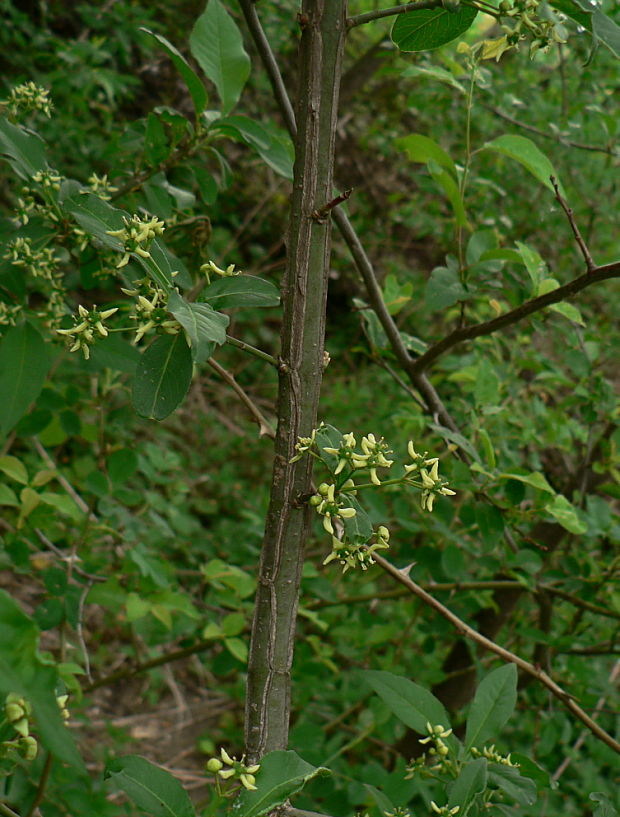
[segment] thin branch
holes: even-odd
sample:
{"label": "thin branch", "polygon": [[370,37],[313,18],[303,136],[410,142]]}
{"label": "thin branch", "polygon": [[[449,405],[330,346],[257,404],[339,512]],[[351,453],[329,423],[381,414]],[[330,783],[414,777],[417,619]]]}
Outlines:
{"label": "thin branch", "polygon": [[6,817],[21,817],[7,805],[0,801],[0,814]]}
{"label": "thin branch", "polygon": [[89,582],[94,583],[98,582],[103,583],[109,580],[105,577],[89,573],[81,568],[76,563],[79,557],[73,556],[68,556],[60,549],[39,529],[35,527],[34,531],[42,544],[56,554],[63,562],[70,562],[74,573],[84,578]]}
{"label": "thin branch", "polygon": [[205,640],[193,645],[173,652],[162,655],[148,661],[142,663],[138,662],[134,663],[127,669],[120,669],[94,681],[82,687],[82,693],[88,693],[102,687],[109,686],[119,681],[134,677],[134,676],[159,666],[165,665],[203,651],[214,645],[212,640]]}
{"label": "thin branch", "polygon": [[486,637],[468,625],[460,618],[417,584],[411,580],[407,574],[376,553],[373,553],[373,558],[382,569],[406,587],[427,605],[432,608],[453,625],[459,634],[469,638],[483,648],[494,653],[507,662],[514,663],[524,672],[540,682],[577,718],[598,738],[620,755],[620,744],[594,721],[575,701],[573,697],[555,682],[547,673]]}
{"label": "thin branch", "polygon": [[213,358],[206,360],[211,367],[222,379],[226,381],[250,412],[259,427],[259,435],[269,437],[275,440],[275,432],[260,410],[251,399],[240,385],[236,381],[233,375],[225,369]]}
{"label": "thin branch", "polygon": [[[571,762],[572,756],[576,754],[584,743],[588,733],[587,730],[583,730],[578,737],[571,750],[571,755],[567,755],[563,761],[551,777],[552,782],[557,782]],[[620,659],[614,665],[609,677],[609,683],[611,687],[620,676]],[[603,708],[606,701],[606,696],[602,695],[598,700],[593,713],[593,718],[596,718]]]}
{"label": "thin branch", "polygon": [[269,354],[247,343],[229,335],[226,335],[226,342],[242,350],[247,352],[277,368],[278,366],[278,362],[276,358]]}
{"label": "thin branch", "polygon": [[559,186],[555,177],[551,175],[550,180],[554,189],[556,198],[565,213],[578,245],[585,261],[588,272],[590,273],[598,267],[595,263],[575,221],[573,211],[560,193]]}
{"label": "thin branch", "polygon": [[592,145],[573,141],[565,138],[561,135],[548,132],[529,124],[519,120],[492,106],[484,105],[484,107],[500,118],[520,128],[536,134],[543,138],[546,138],[557,142],[565,146],[592,152],[597,152],[610,155],[616,155],[618,151],[606,146]]}
{"label": "thin branch", "polygon": [[347,19],[347,28],[350,29],[373,21],[379,19],[412,11],[442,7],[443,3],[442,0],[417,0],[413,2],[406,3],[353,16]]}
{"label": "thin branch", "polygon": [[47,451],[40,442],[36,435],[33,439],[34,445],[37,451],[49,468],[55,471],[55,477],[66,492],[70,496],[81,511],[88,516],[91,521],[97,521],[97,517],[92,512],[88,504],[82,498],[59,470],[57,466]]}
{"label": "thin branch", "polygon": [[506,327],[519,322],[528,316],[549,306],[567,299],[589,286],[606,280],[620,277],[620,262],[614,262],[591,270],[552,291],[532,299],[496,318],[482,323],[459,328],[455,330],[431,347],[410,365],[411,373],[418,374],[426,370],[433,361],[460,343],[482,336],[490,335]]}
{"label": "thin branch", "polygon": [[44,765],[38,785],[35,797],[25,817],[33,817],[44,797],[53,760],[52,754],[48,750]]}

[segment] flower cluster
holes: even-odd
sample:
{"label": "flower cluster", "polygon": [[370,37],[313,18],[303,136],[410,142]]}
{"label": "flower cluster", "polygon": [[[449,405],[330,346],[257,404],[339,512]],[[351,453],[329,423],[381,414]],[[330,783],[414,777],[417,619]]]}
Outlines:
{"label": "flower cluster", "polygon": [[152,330],[167,334],[177,334],[181,328],[180,324],[175,320],[171,319],[166,307],[168,296],[164,289],[158,286],[148,278],[135,281],[133,289],[121,288],[123,293],[136,299],[131,319],[137,322],[134,343],[138,343],[144,336]]}
{"label": "flower cluster", "polygon": [[501,0],[498,10],[501,23],[500,28],[504,32],[501,37],[483,41],[478,47],[481,52],[481,59],[494,59],[498,61],[504,53],[512,48],[518,48],[519,43],[526,39],[530,40],[529,54],[531,59],[538,50],[547,51],[552,44],[562,43],[566,42],[566,32],[561,24],[546,8],[543,13],[549,16],[542,17],[538,10],[542,5],[542,0]]}
{"label": "flower cluster", "polygon": [[110,183],[106,173],[101,177],[94,173],[88,178],[89,189],[102,200],[110,200],[111,194],[117,192],[118,188],[114,186]]}
{"label": "flower cluster", "polygon": [[245,766],[243,755],[240,761],[229,755],[224,748],[220,748],[220,758],[214,757],[209,759],[206,765],[208,771],[217,775],[216,780],[220,779],[226,781],[238,780],[246,790],[256,790],[255,777],[260,768],[259,764]]}
{"label": "flower cluster", "polygon": [[[451,763],[449,759],[450,749],[444,739],[448,737],[452,734],[452,729],[447,729],[441,724],[433,725],[428,721],[426,725],[427,736],[419,740],[420,744],[432,744],[426,753],[412,761],[407,767],[406,779],[412,778],[418,774],[427,771],[431,773],[449,770]],[[431,761],[430,767],[426,764]]]}
{"label": "flower cluster", "polygon": [[17,754],[17,756],[29,761],[37,758],[38,746],[36,739],[30,733],[30,718],[32,710],[29,702],[17,693],[9,693],[5,699],[4,710],[4,719],[12,728],[16,734],[14,738],[2,741],[0,745],[0,758],[7,757]]}
{"label": "flower cluster", "polygon": [[[294,463],[307,454],[322,462],[331,471],[332,481],[322,483],[315,494],[308,499],[309,503],[323,519],[323,527],[332,538],[332,549],[323,564],[338,560],[345,570],[359,566],[363,569],[374,563],[373,555],[377,550],[389,548],[389,529],[382,524],[375,530],[363,509],[354,498],[359,490],[385,486],[404,485],[418,487],[421,492],[421,508],[431,512],[437,495],[455,495],[438,473],[439,460],[416,452],[412,442],[407,445],[411,461],[404,466],[404,473],[398,477],[386,480],[378,469],[391,469],[395,461],[389,458],[393,452],[385,441],[371,433],[362,437],[359,447],[353,433],[341,433],[336,429],[323,423],[307,437],[299,437],[290,463]],[[362,473],[368,474],[366,483],[359,479]]]}
{"label": "flower cluster", "polygon": [[31,238],[18,236],[7,247],[4,258],[10,260],[13,266],[23,267],[25,271],[34,277],[49,280],[54,278],[59,260],[55,255],[54,250],[48,247],[35,248]]}
{"label": "flower cluster", "polygon": [[492,762],[511,767],[518,768],[520,764],[512,762],[510,754],[503,756],[497,752],[494,744],[491,745],[480,750],[475,747],[472,747],[471,752],[472,756],[477,757],[484,757]]}
{"label": "flower cluster", "polygon": [[430,803],[431,808],[434,813],[443,817],[454,817],[460,810],[460,806],[455,806],[451,808],[447,806],[438,806],[435,802],[431,800]]}
{"label": "flower cluster", "polygon": [[81,350],[86,360],[90,358],[90,347],[98,336],[102,338],[108,336],[108,331],[103,322],[112,315],[117,312],[119,308],[112,308],[99,312],[94,305],[90,311],[81,305],[78,305],[78,315],[74,317],[74,326],[69,329],[56,329],[57,333],[67,337],[71,345],[69,352]]}
{"label": "flower cluster", "polygon": [[32,111],[39,111],[48,117],[51,117],[52,104],[49,95],[49,91],[37,85],[34,82],[30,81],[16,86],[12,89],[6,102],[10,113],[14,118],[23,113],[28,113]]}
{"label": "flower cluster", "polygon": [[64,179],[57,171],[51,168],[50,168],[36,172],[32,177],[32,181],[41,187],[45,191],[50,190],[59,191],[61,184]]}
{"label": "flower cluster", "polygon": [[408,484],[422,488],[421,499],[421,509],[432,512],[434,502],[437,495],[452,496],[456,493],[447,487],[447,481],[440,479],[438,471],[439,461],[437,457],[428,458],[428,452],[421,454],[416,452],[413,443],[409,440],[407,449],[412,462],[404,465],[406,477],[404,481]]}
{"label": "flower cluster", "polygon": [[200,272],[205,276],[208,285],[210,282],[210,273],[214,273],[222,277],[229,277],[242,274],[242,270],[235,270],[235,263],[228,265],[225,270],[217,266],[214,262],[210,260],[206,263],[201,265]]}
{"label": "flower cluster", "polygon": [[159,220],[155,216],[151,217],[145,215],[144,217],[135,214],[129,219],[123,216],[124,227],[117,230],[105,231],[109,236],[119,239],[123,246],[124,253],[116,269],[127,266],[132,253],[144,258],[150,258],[149,246],[156,237],[162,235],[164,231],[164,222]]}

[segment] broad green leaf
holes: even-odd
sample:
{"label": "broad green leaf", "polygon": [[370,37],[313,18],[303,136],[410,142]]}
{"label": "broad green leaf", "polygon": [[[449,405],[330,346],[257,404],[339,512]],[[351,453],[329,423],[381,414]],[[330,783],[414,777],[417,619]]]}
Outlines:
{"label": "broad green leaf", "polygon": [[231,808],[232,817],[259,817],[273,810],[303,788],[306,783],[317,776],[331,774],[327,768],[313,766],[305,761],[293,751],[276,750],[265,755],[260,762],[260,769],[256,774],[256,791],[243,790]]}
{"label": "broad green leaf", "polygon": [[606,794],[599,792],[593,792],[589,795],[589,799],[597,803],[597,805],[593,813],[592,817],[619,817],[618,812],[608,798]]}
{"label": "broad green leaf", "polygon": [[555,494],[555,490],[550,485],[543,474],[539,472],[534,472],[527,474],[503,473],[498,476],[503,479],[511,479],[519,481],[537,489],[551,494]]}
{"label": "broad green leaf", "polygon": [[9,162],[17,174],[23,179],[29,179],[39,171],[45,169],[47,165],[44,141],[36,134],[25,130],[9,122],[4,118],[0,118],[0,152]]}
{"label": "broad green leaf", "polygon": [[83,522],[84,518],[84,512],[80,510],[72,498],[66,495],[50,492],[42,492],[39,496],[39,500],[65,514],[77,522]]}
{"label": "broad green leaf", "polygon": [[141,357],[140,353],[133,344],[116,334],[111,334],[100,340],[91,348],[90,357],[91,364],[98,368],[108,368],[116,371],[125,372],[133,375]]}
{"label": "broad green leaf", "polygon": [[211,130],[227,134],[244,142],[254,149],[274,171],[285,178],[292,180],[293,176],[294,148],[289,136],[271,123],[267,124],[261,123],[243,115],[232,115],[217,121]]}
{"label": "broad green leaf", "polygon": [[395,315],[399,313],[405,305],[411,300],[414,290],[412,282],[407,282],[401,285],[395,275],[391,274],[386,276],[383,286],[382,296],[390,315]]}
{"label": "broad green leaf", "polygon": [[540,289],[541,282],[545,273],[545,263],[540,255],[536,250],[521,242],[516,242],[517,249],[530,277],[532,284],[532,294],[537,295],[543,294]]}
{"label": "broad green leaf", "polygon": [[558,175],[549,159],[537,146],[533,141],[526,137],[518,135],[505,134],[483,145],[481,150],[489,150],[506,156],[520,163],[537,179],[548,188],[553,191],[553,186],[550,180],[551,175],[556,178],[561,193],[564,197],[566,194],[559,179]]}
{"label": "broad green leaf", "polygon": [[431,158],[427,164],[429,172],[436,183],[442,188],[452,207],[457,225],[464,227],[469,226],[462,197],[457,183],[453,177],[444,168],[439,165]]}
{"label": "broad green leaf", "polygon": [[190,386],[192,375],[192,362],[191,353],[183,333],[180,332],[174,335],[160,335],[143,354],[137,368],[133,383],[133,405],[140,416],[162,420],[174,411],[184,398]]}
{"label": "broad green leaf", "polygon": [[536,784],[530,778],[521,776],[518,769],[500,764],[492,763],[489,767],[488,780],[521,806],[531,805],[536,802],[537,796]]}
{"label": "broad green leaf", "polygon": [[449,717],[442,703],[428,690],[403,677],[386,671],[361,671],[362,677],[383,700],[389,708],[403,723],[421,734],[427,734],[427,723],[434,725],[441,725],[447,729],[450,725]]}
{"label": "broad green leaf", "polygon": [[195,362],[200,363],[207,359],[212,353],[214,344],[222,345],[226,340],[226,328],[230,320],[228,316],[216,311],[207,303],[189,303],[182,298],[173,290],[170,294],[167,307],[186,331],[191,341],[192,349],[192,356]]}
{"label": "broad green leaf", "polygon": [[215,308],[220,309],[239,307],[269,307],[278,306],[280,302],[280,292],[271,282],[256,276],[246,275],[226,277],[219,277],[204,289],[201,297]]}
{"label": "broad green leaf", "polygon": [[602,12],[601,8],[595,8],[592,15],[592,26],[593,36],[595,37],[607,47],[616,58],[620,58],[620,26],[610,17]]}
{"label": "broad green leaf", "polygon": [[576,534],[582,534],[586,532],[587,527],[579,518],[575,509],[567,499],[561,495],[556,495],[551,502],[545,506],[545,510],[563,527],[570,532]]}
{"label": "broad green leaf", "polygon": [[413,134],[396,139],[395,142],[396,146],[403,149],[411,161],[421,163],[426,163],[432,160],[449,173],[456,179],[456,169],[453,161],[449,154],[433,140],[421,134]]}
{"label": "broad green leaf", "polygon": [[568,320],[579,325],[584,326],[586,325],[580,311],[577,307],[570,303],[561,302],[559,303],[550,305],[547,309],[556,312],[564,317]]}
{"label": "broad green leaf", "polygon": [[248,648],[246,643],[242,639],[234,637],[224,639],[224,645],[235,658],[243,664],[247,664],[248,652]]}
{"label": "broad green leaf", "polygon": [[138,809],[148,812],[150,817],[195,817],[195,812],[189,796],[178,781],[166,770],[137,755],[127,755],[111,760],[106,766],[103,776],[111,790],[124,792]]}
{"label": "broad green leaf", "polygon": [[383,814],[394,811],[394,806],[389,798],[381,791],[371,784],[364,783],[364,787],[373,799],[375,803]]}
{"label": "broad green leaf", "polygon": [[168,251],[161,239],[154,239],[149,246],[149,257],[146,258],[136,254],[131,255],[141,265],[156,284],[163,288],[166,292],[170,292],[172,285],[177,283],[173,273],[177,272],[178,268],[174,262],[178,260]]}
{"label": "broad green leaf", "polygon": [[491,405],[498,405],[500,398],[500,390],[501,380],[488,358],[485,357],[479,364],[474,391],[474,397],[476,404],[480,406]]}
{"label": "broad green leaf", "polygon": [[464,764],[460,772],[451,789],[448,805],[449,809],[459,806],[459,814],[464,816],[475,796],[479,793],[485,790],[487,783],[487,758],[481,757]]}
{"label": "broad green leaf", "polygon": [[38,397],[48,372],[50,364],[50,358],[47,347],[38,331],[28,323],[23,323],[9,329],[0,341],[0,438],[9,432],[27,411],[31,403]]}
{"label": "broad green leaf", "polygon": [[477,9],[470,6],[461,5],[457,11],[449,11],[443,8],[412,10],[398,15],[394,23],[391,33],[391,39],[403,52],[422,51],[435,49],[455,39],[469,29],[478,13]]}
{"label": "broad green leaf", "polygon": [[235,23],[219,0],[208,0],[205,11],[198,19],[190,35],[190,47],[192,54],[206,75],[215,85],[221,100],[224,113],[228,113],[236,104],[250,73],[250,60],[244,49],[241,34]]}
{"label": "broad green leaf", "polygon": [[188,63],[181,53],[163,36],[144,27],[140,29],[150,35],[159,43],[169,56],[182,77],[189,91],[194,107],[196,117],[198,117],[206,107],[208,99],[208,94],[201,80]]}
{"label": "broad green leaf", "polygon": [[425,289],[425,301],[429,309],[444,309],[460,301],[468,298],[467,290],[463,286],[455,269],[446,267],[437,267],[432,272]]}
{"label": "broad green leaf", "polygon": [[127,213],[114,207],[94,194],[86,192],[66,198],[62,204],[62,209],[68,214],[73,216],[78,223],[87,233],[96,238],[106,247],[118,251],[123,251],[123,246],[118,238],[108,235],[108,231],[120,230],[124,227],[123,217],[128,217]]}
{"label": "broad green leaf", "polygon": [[430,424],[430,427],[444,439],[455,444],[464,451],[468,453],[474,461],[479,462],[479,456],[476,450],[469,440],[468,440],[461,434],[436,424]]}
{"label": "broad green leaf", "polygon": [[346,502],[349,507],[353,507],[356,511],[356,515],[350,518],[346,518],[342,520],[345,532],[352,541],[359,544],[367,542],[370,538],[373,532],[372,524],[367,513],[354,496],[347,496]]}
{"label": "broad green leaf", "polygon": [[0,482],[0,506],[8,506],[19,507],[19,501],[14,491],[8,486]]}
{"label": "broad green leaf", "polygon": [[28,472],[23,462],[16,457],[11,455],[5,455],[0,457],[0,471],[12,479],[21,484],[26,485],[28,482]]}
{"label": "broad green leaf", "polygon": [[586,10],[583,3],[578,0],[551,0],[550,5],[554,8],[566,15],[576,22],[583,28],[592,33],[592,15],[594,11],[594,6],[590,6]]}
{"label": "broad green leaf", "polygon": [[71,765],[76,772],[83,773],[84,768],[71,734],[65,726],[55,696],[58,679],[55,668],[43,663],[38,653],[39,629],[32,619],[27,616],[20,607],[4,590],[0,590],[0,682],[0,700],[12,691],[27,698],[32,705],[36,728],[45,747],[60,760]]}
{"label": "broad green leaf", "polygon": [[482,256],[498,248],[498,237],[495,229],[484,229],[476,231],[472,234],[468,242],[466,250],[466,262],[469,267],[481,261]]}
{"label": "broad green leaf", "polygon": [[467,749],[475,747],[481,750],[490,739],[495,740],[513,712],[516,704],[517,678],[517,670],[515,664],[507,664],[489,673],[481,682],[476,692],[467,720],[465,743]]}

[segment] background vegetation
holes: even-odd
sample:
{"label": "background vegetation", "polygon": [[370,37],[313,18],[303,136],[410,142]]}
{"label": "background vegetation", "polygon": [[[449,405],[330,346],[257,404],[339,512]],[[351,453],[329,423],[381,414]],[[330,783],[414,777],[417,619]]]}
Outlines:
{"label": "background vegetation", "polygon": [[[242,54],[215,83],[196,28],[204,4],[0,2],[5,23],[0,32],[5,122],[0,135],[5,171],[0,182],[0,433],[0,691],[34,700],[26,731],[41,744],[33,759],[10,711],[1,725],[0,808],[8,815],[160,814],[133,797],[117,758],[139,754],[173,772],[202,815],[226,810],[204,763],[222,747],[239,758],[244,750],[246,669],[258,564],[270,493],[281,321],[277,299],[285,264],[293,147],[240,4],[226,5],[249,55],[247,84]],[[520,671],[515,714],[490,735],[503,759],[511,752],[524,777],[490,781],[468,813],[613,816],[620,807],[618,685],[620,640],[618,305],[618,9],[603,2],[609,24],[595,49],[581,1],[562,22],[568,37],[529,58],[531,39],[493,61],[470,49],[503,35],[496,20],[482,15],[458,38],[435,51],[400,52],[389,38],[394,16],[351,28],[345,48],[334,169],[337,192],[354,191],[340,205],[362,238],[386,307],[414,364],[409,372],[389,342],[346,244],[334,229],[326,317],[327,352],[318,418],[345,432],[383,437],[405,462],[408,441],[435,458],[455,495],[439,498],[431,514],[420,509],[420,494],[397,485],[368,493],[363,500],[371,525],[390,529],[390,549],[382,555],[466,623],[554,678],[612,740],[600,741],[538,679]],[[434,692],[461,739],[477,685],[502,661],[463,639],[464,633],[379,566],[342,573],[338,560],[324,566],[331,540],[318,519],[306,544],[292,674],[291,748],[312,767],[329,767],[331,776],[311,774],[294,806],[336,816],[357,812],[426,814],[452,802],[444,780],[406,772],[422,749],[417,721],[399,717],[373,670],[393,673]],[[135,413],[151,399],[139,354],[156,336],[150,331],[137,348],[119,331],[71,354],[56,330],[73,328],[78,309],[120,310],[105,325],[135,329],[147,319],[120,291],[145,275],[136,262],[117,270],[121,255],[70,201],[82,185],[114,207],[164,220],[167,257],[189,302],[208,304],[202,265],[235,266],[264,282],[243,300],[218,302],[230,319],[226,334],[265,352],[262,359],[231,342],[202,348],[184,401],[161,421]],[[289,3],[263,0],[255,5],[291,96],[302,92],[297,55],[301,25]],[[483,324],[585,274],[593,276],[574,297],[444,349],[435,344],[466,326]],[[11,109],[11,89],[31,81],[50,91],[52,114]],[[78,187],[47,189],[30,164],[39,149],[35,130],[45,142],[45,165]],[[69,738],[49,691],[68,696]],[[210,97],[200,121],[194,79],[199,74]],[[497,141],[507,135],[530,139],[542,154]],[[375,10],[381,4],[351,0],[349,16]],[[29,239],[34,260],[16,252],[17,238]],[[568,0],[540,13],[570,12]],[[563,186],[554,192],[547,166]]]}

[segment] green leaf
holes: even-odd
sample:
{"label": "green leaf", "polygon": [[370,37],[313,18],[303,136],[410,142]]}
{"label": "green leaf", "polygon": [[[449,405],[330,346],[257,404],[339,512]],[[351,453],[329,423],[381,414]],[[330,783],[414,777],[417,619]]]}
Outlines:
{"label": "green leaf", "polygon": [[0,699],[13,691],[27,698],[32,705],[37,730],[45,747],[60,760],[71,765],[75,771],[83,774],[85,770],[71,734],[64,724],[55,696],[58,679],[55,668],[43,663],[37,651],[39,629],[34,622],[4,590],[0,590],[0,677]]}
{"label": "green leaf", "polygon": [[390,799],[381,791],[371,784],[364,783],[364,787],[372,797],[375,803],[383,814],[387,812],[391,812],[394,810],[394,806]]}
{"label": "green leaf", "polygon": [[159,336],[143,354],[137,368],[133,383],[133,405],[140,416],[161,420],[171,414],[184,398],[190,386],[192,375],[192,358],[184,333],[180,332],[174,335]]}
{"label": "green leaf", "polygon": [[66,198],[62,204],[62,208],[67,214],[72,215],[81,227],[90,235],[98,239],[104,246],[117,251],[123,251],[123,245],[118,238],[108,235],[106,231],[114,231],[124,228],[123,216],[128,218],[127,213],[114,207],[94,194],[86,192]]}
{"label": "green leaf", "polygon": [[526,484],[539,490],[547,492],[551,494],[555,494],[555,490],[550,485],[543,474],[539,472],[534,472],[527,474],[503,473],[498,476],[503,479],[514,479]]}
{"label": "green leaf", "polygon": [[236,105],[250,72],[250,60],[244,49],[240,31],[219,0],[209,0],[205,11],[198,19],[190,35],[190,47],[192,54],[206,75],[215,85],[221,100],[224,113],[228,113]]}
{"label": "green leaf", "polygon": [[520,163],[537,179],[548,188],[553,191],[553,186],[550,180],[551,175],[555,177],[562,195],[566,195],[563,187],[559,181],[558,175],[548,157],[529,138],[518,135],[505,134],[483,145],[481,150],[489,150],[509,157]]}
{"label": "green leaf", "polygon": [[23,179],[29,179],[38,172],[46,168],[47,164],[44,142],[37,134],[30,132],[10,123],[4,118],[0,118],[0,152],[9,162],[17,174]]}
{"label": "green leaf", "polygon": [[410,66],[402,72],[402,77],[412,77],[421,76],[425,78],[436,80],[450,86],[462,94],[466,93],[465,89],[452,72],[437,66]]}
{"label": "green leaf", "polygon": [[593,813],[592,817],[618,817],[618,812],[604,793],[598,792],[593,792],[589,795],[589,799],[597,803],[597,805]]}
{"label": "green leaf", "polygon": [[169,56],[182,77],[187,87],[193,102],[196,118],[203,112],[206,107],[208,99],[208,94],[201,80],[191,67],[183,56],[166,38],[159,34],[155,33],[147,28],[143,27],[140,30],[144,31],[155,39],[159,43]]}
{"label": "green leaf", "polygon": [[0,483],[0,506],[6,506],[19,507],[20,503],[14,491],[8,486],[4,484]]}
{"label": "green leaf", "polygon": [[429,691],[406,678],[388,672],[371,670],[361,672],[362,677],[383,700],[389,708],[403,723],[421,734],[427,734],[427,723],[434,725],[441,725],[447,729],[450,725],[449,717],[442,703]]}
{"label": "green leaf", "polygon": [[50,364],[50,359],[47,348],[39,332],[30,323],[23,323],[9,329],[0,342],[0,420],[0,438],[11,430],[26,412],[31,403],[38,397],[48,372]]}
{"label": "green leaf", "polygon": [[107,764],[104,773],[104,777],[112,791],[123,791],[138,808],[147,812],[152,817],[195,817],[195,811],[188,795],[181,785],[169,772],[137,755],[127,755],[112,760]]}
{"label": "green leaf", "polygon": [[242,639],[234,637],[224,639],[224,644],[231,654],[239,661],[244,664],[247,664],[248,652],[248,648],[246,643]]}
{"label": "green leaf", "polygon": [[472,234],[468,242],[466,250],[466,262],[469,267],[480,262],[483,255],[492,251],[498,248],[498,237],[495,229],[483,229],[477,231]]}
{"label": "green leaf", "polygon": [[478,13],[477,9],[470,6],[461,5],[456,12],[442,8],[414,10],[399,14],[394,23],[391,33],[391,39],[401,50],[409,52],[435,49],[455,39],[469,29]]}
{"label": "green leaf", "polygon": [[343,526],[348,537],[355,543],[360,544],[368,542],[373,532],[372,524],[367,513],[355,497],[346,494],[346,502],[349,507],[353,507],[356,511],[356,515],[350,518],[346,518],[342,519]]}
{"label": "green leaf", "polygon": [[191,303],[186,301],[173,290],[169,297],[167,308],[187,332],[192,344],[192,356],[195,362],[200,363],[207,359],[212,353],[214,344],[222,345],[226,340],[226,328],[230,320],[228,316],[215,311],[208,303]]}
{"label": "green leaf", "polygon": [[521,242],[516,242],[516,247],[530,277],[532,284],[532,294],[536,295],[543,294],[539,291],[541,282],[545,273],[545,264],[541,256],[536,250]]}
{"label": "green leaf", "polygon": [[223,133],[240,140],[254,149],[275,172],[291,181],[293,177],[294,147],[288,135],[271,123],[267,124],[260,123],[243,115],[233,115],[218,120],[211,129]]}
{"label": "green leaf", "polygon": [[280,292],[271,282],[256,276],[246,275],[226,277],[219,277],[204,289],[201,297],[215,308],[220,309],[239,307],[269,307],[278,306],[280,302]]}
{"label": "green leaf", "polygon": [[531,805],[536,802],[537,796],[536,784],[529,778],[521,776],[518,769],[503,765],[493,763],[489,765],[489,772],[488,776],[489,782],[496,786],[520,805],[526,806]]}
{"label": "green leaf", "polygon": [[468,294],[459,278],[458,271],[451,267],[437,267],[432,272],[425,289],[425,299],[427,307],[434,310],[444,309],[460,301],[468,298]]}
{"label": "green leaf", "polygon": [[431,159],[427,164],[428,169],[434,181],[442,188],[452,207],[457,225],[465,227],[469,226],[462,197],[457,183],[453,177],[446,170]]}
{"label": "green leaf", "polygon": [[256,791],[243,790],[234,803],[231,812],[234,817],[258,817],[271,811],[283,803],[294,794],[302,789],[306,783],[317,776],[331,774],[327,768],[311,766],[293,751],[276,750],[265,755],[260,762],[260,769],[256,775]]}
{"label": "green leaf", "polygon": [[23,462],[16,457],[9,455],[0,456],[0,471],[14,480],[25,486],[28,482],[28,472]]}
{"label": "green leaf", "polygon": [[96,343],[90,350],[90,361],[96,368],[108,368],[116,371],[125,372],[133,375],[141,355],[134,345],[117,334],[111,334]]}
{"label": "green leaf", "polygon": [[607,15],[602,12],[600,8],[595,8],[592,15],[592,25],[593,37],[595,37],[607,47],[616,58],[620,58],[620,26]]}
{"label": "green leaf", "polygon": [[464,816],[467,812],[469,806],[477,794],[485,790],[487,783],[487,759],[482,757],[464,764],[458,776],[453,785],[451,790],[448,804],[448,808],[459,807],[459,814]]}
{"label": "green leaf", "polygon": [[483,358],[479,365],[474,390],[474,397],[476,404],[480,406],[491,405],[497,405],[500,398],[500,389],[501,381],[497,373],[488,358]]}
{"label": "green leaf", "polygon": [[563,527],[570,532],[576,534],[582,534],[587,531],[587,527],[579,518],[575,509],[567,499],[561,495],[556,495],[551,502],[545,506],[545,510]]}
{"label": "green leaf", "polygon": [[579,309],[572,304],[562,302],[560,303],[550,305],[550,306],[546,308],[561,315],[570,321],[579,325],[584,326],[586,325]]}
{"label": "green leaf", "polygon": [[450,155],[433,140],[421,134],[412,134],[407,136],[396,139],[395,142],[396,146],[403,149],[406,153],[409,159],[414,162],[426,163],[432,160],[437,164],[456,178],[457,174],[455,165]]}
{"label": "green leaf", "polygon": [[498,668],[487,675],[481,682],[476,692],[467,720],[465,742],[466,748],[471,749],[474,745],[481,750],[489,739],[497,739],[500,731],[513,712],[516,704],[517,674],[516,666],[511,663]]}

